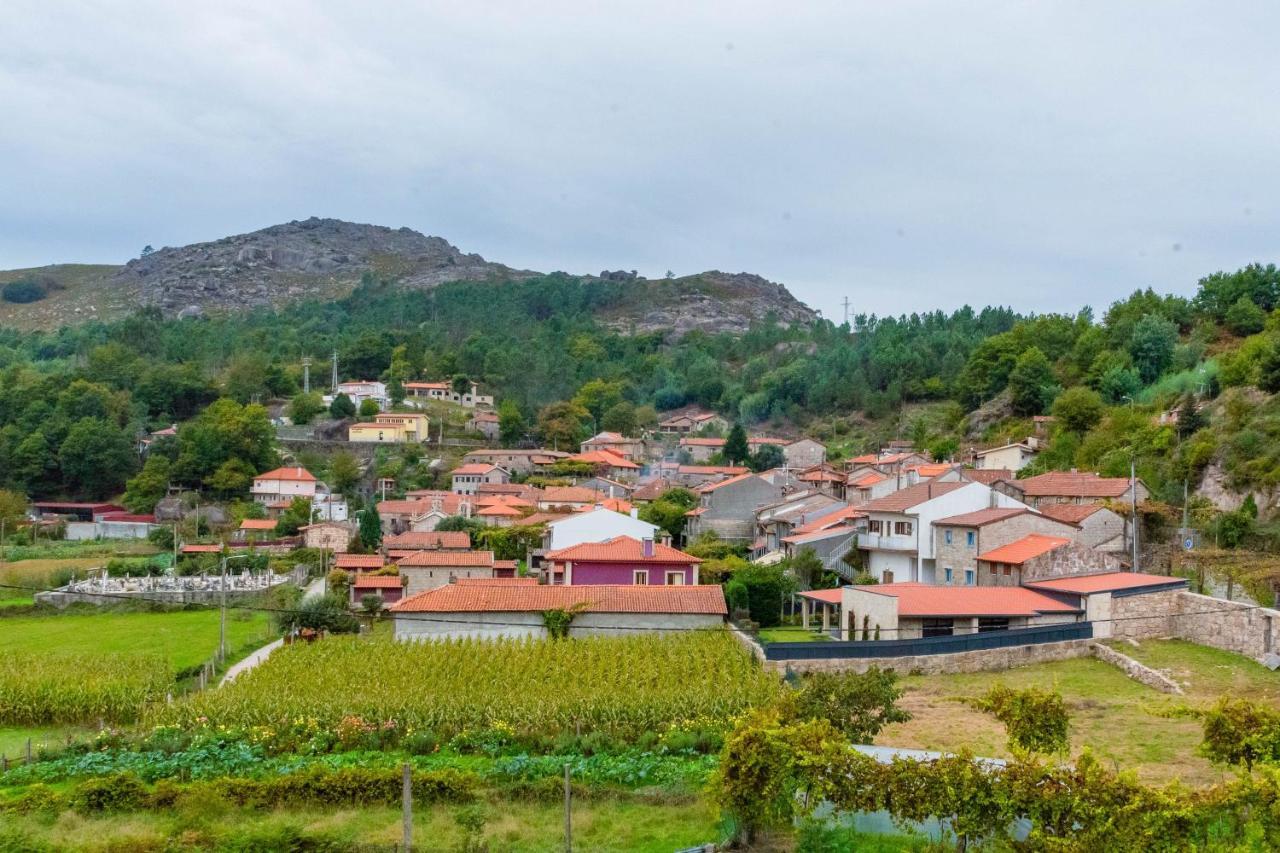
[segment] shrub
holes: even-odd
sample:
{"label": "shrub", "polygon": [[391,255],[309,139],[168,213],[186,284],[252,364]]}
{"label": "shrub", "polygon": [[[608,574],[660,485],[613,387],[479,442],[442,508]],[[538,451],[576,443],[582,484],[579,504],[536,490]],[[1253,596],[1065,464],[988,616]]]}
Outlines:
{"label": "shrub", "polygon": [[148,804],[149,794],[145,785],[134,774],[120,773],[107,776],[87,779],[76,786],[72,793],[71,799],[73,807],[78,811],[86,813],[133,811],[143,808]]}
{"label": "shrub", "polygon": [[725,594],[728,606],[731,613],[742,610],[747,610],[749,605],[749,599],[747,587],[742,581],[734,579],[725,585]]}
{"label": "shrub", "polygon": [[796,697],[796,715],[802,719],[817,719],[827,721],[851,741],[857,743],[870,743],[887,724],[910,721],[912,715],[896,706],[904,691],[897,685],[896,674],[891,670],[881,670],[874,666],[864,673],[836,673],[818,672],[805,676]]}
{"label": "shrub", "polygon": [[5,301],[16,304],[23,304],[32,303],[44,299],[47,295],[47,290],[44,284],[33,279],[27,278],[6,283],[0,293]]}
{"label": "shrub", "polygon": [[972,704],[980,709],[992,714],[1006,726],[1010,747],[1043,753],[1064,752],[1069,748],[1069,716],[1061,695],[1055,691],[1046,691],[1036,688],[1013,690],[1002,684],[998,684]]}
{"label": "shrub", "polygon": [[1203,739],[1200,749],[1204,755],[1214,762],[1243,766],[1250,771],[1255,763],[1280,761],[1280,711],[1243,699],[1234,699],[1224,696],[1209,710],[1202,713]]}
{"label": "shrub", "polygon": [[787,585],[782,569],[778,566],[765,566],[754,564],[735,573],[735,580],[743,584],[746,588],[751,619],[763,628],[775,626],[780,622],[782,607]]}

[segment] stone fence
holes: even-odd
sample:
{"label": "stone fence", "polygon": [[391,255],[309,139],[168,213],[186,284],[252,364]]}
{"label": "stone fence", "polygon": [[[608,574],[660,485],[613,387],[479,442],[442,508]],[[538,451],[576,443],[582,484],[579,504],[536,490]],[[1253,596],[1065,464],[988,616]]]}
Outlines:
{"label": "stone fence", "polygon": [[1173,637],[1255,658],[1280,649],[1280,611],[1201,595],[1182,590],[1169,590],[1140,595],[1112,596],[1110,607],[1111,636],[1118,638],[1144,639]]}

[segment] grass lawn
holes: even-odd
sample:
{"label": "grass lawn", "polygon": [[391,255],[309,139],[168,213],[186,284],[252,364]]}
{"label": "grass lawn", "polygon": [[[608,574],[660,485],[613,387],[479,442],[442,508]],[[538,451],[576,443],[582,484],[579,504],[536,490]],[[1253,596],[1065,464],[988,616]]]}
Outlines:
{"label": "grass lawn", "polygon": [[992,717],[957,700],[982,694],[998,681],[1015,688],[1034,686],[1060,691],[1071,712],[1071,739],[1073,755],[1088,745],[1100,757],[1137,772],[1144,781],[1163,782],[1177,777],[1190,784],[1208,784],[1230,775],[1196,754],[1202,731],[1196,719],[1160,716],[1160,712],[1184,705],[1201,705],[1228,691],[1231,695],[1274,701],[1280,696],[1280,676],[1241,656],[1176,641],[1148,641],[1137,649],[1122,643],[1116,647],[1151,666],[1171,670],[1177,680],[1189,682],[1187,697],[1167,696],[1127,678],[1117,669],[1090,657],[1017,668],[1006,672],[905,677],[902,705],[915,716],[912,721],[887,727],[876,739],[879,744],[951,751],[967,748],[980,756],[1009,757],[1003,725]]}
{"label": "grass lawn", "polygon": [[[326,811],[304,809],[249,813],[216,803],[180,802],[173,811],[87,818],[70,811],[60,815],[27,817],[7,836],[0,833],[0,847],[16,850],[42,842],[56,849],[158,850],[179,847],[255,850],[309,849],[321,839],[338,850],[365,844],[388,850],[403,839],[400,810],[375,807]],[[717,817],[702,804],[658,805],[612,802],[579,802],[573,808],[573,837],[575,850],[664,853],[720,839]],[[506,801],[487,805],[489,821],[483,832],[491,850],[518,850],[530,853],[558,853],[563,850],[563,813],[558,805]],[[414,813],[415,850],[458,850],[464,837],[454,817],[455,806],[419,806]]]}
{"label": "grass lawn", "polygon": [[814,630],[807,630],[799,626],[778,626],[771,628],[767,628],[759,630],[759,639],[763,642],[806,642],[829,641],[831,637]]}
{"label": "grass lawn", "polygon": [[[174,671],[197,665],[212,656],[218,646],[219,615],[216,609],[198,610],[163,612],[118,612],[17,617],[0,620],[0,647],[11,653],[65,652],[70,653],[117,653],[148,652],[166,654]],[[265,614],[231,610],[227,620],[228,645],[234,651],[247,652],[269,641],[269,623]]]}

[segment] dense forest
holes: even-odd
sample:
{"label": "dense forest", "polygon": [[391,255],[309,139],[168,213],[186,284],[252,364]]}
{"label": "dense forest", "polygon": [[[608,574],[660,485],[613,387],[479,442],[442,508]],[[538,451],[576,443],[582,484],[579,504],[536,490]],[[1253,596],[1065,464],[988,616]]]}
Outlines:
{"label": "dense forest", "polygon": [[119,493],[139,467],[137,440],[155,428],[182,423],[177,439],[160,445],[172,480],[190,486],[232,493],[272,459],[271,428],[261,401],[299,400],[302,357],[312,357],[317,384],[327,384],[328,356],[337,350],[342,378],[384,378],[396,389],[404,380],[466,377],[479,382],[500,400],[505,439],[574,441],[600,427],[636,432],[665,411],[691,404],[714,409],[754,430],[811,431],[839,452],[864,450],[878,435],[866,425],[886,424],[948,458],[964,447],[1030,435],[1032,415],[1058,415],[1048,446],[1033,469],[1078,467],[1125,474],[1132,458],[1160,500],[1179,503],[1184,478],[1194,485],[1211,465],[1227,489],[1256,493],[1265,513],[1280,475],[1280,406],[1266,396],[1280,389],[1280,276],[1273,265],[1204,277],[1191,299],[1139,290],[1096,316],[1088,307],[1073,315],[1019,315],[1005,307],[883,317],[858,315],[848,327],[821,320],[803,327],[761,323],[743,335],[628,334],[602,326],[595,317],[626,297],[626,282],[586,281],[558,273],[510,283],[454,283],[411,293],[369,276],[346,300],[217,317],[174,320],[146,311],[115,323],[89,323],[52,332],[0,332],[0,485],[42,496],[102,497]]}

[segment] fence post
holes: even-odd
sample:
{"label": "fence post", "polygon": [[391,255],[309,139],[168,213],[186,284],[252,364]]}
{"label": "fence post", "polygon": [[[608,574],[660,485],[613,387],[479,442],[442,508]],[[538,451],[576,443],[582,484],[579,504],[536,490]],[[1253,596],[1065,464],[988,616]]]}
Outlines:
{"label": "fence post", "polygon": [[411,765],[406,762],[403,766],[403,790],[402,794],[403,822],[403,842],[404,850],[408,853],[412,847],[413,820],[412,815],[412,786]]}
{"label": "fence post", "polygon": [[6,755],[0,755],[0,770],[5,773],[7,773],[9,768],[9,761]]}
{"label": "fence post", "polygon": [[32,741],[29,736],[26,741],[25,750],[25,762],[29,765],[32,761]]}
{"label": "fence post", "polygon": [[564,764],[564,817],[565,849],[566,853],[572,853],[571,796],[570,766],[568,762]]}

